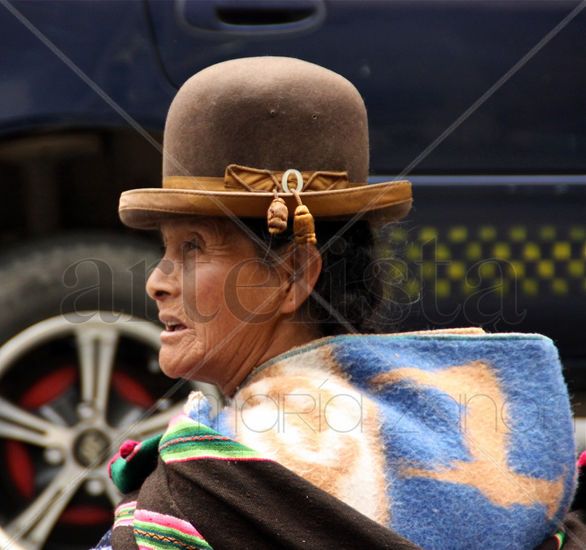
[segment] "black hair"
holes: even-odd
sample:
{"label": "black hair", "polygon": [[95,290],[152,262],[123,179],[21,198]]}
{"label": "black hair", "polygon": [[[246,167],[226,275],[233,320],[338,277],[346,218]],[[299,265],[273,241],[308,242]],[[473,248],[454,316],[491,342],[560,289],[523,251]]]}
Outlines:
{"label": "black hair", "polygon": [[[352,332],[367,333],[375,333],[387,331],[391,326],[386,321],[391,318],[386,311],[389,305],[385,300],[384,277],[385,270],[377,262],[377,250],[373,228],[367,220],[360,219],[349,223],[345,220],[333,221],[316,220],[315,227],[319,250],[322,256],[322,269],[312,294],[303,306],[302,315],[305,322],[317,323],[321,336],[327,336]],[[287,232],[277,235],[269,235],[266,220],[243,219],[244,224],[258,237],[262,244],[256,243],[259,256],[271,263],[273,256],[292,242],[291,220]]]}

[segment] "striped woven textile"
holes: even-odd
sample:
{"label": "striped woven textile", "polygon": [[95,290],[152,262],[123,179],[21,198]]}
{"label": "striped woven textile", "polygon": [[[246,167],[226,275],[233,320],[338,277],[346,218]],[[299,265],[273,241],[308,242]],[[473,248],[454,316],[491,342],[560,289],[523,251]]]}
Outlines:
{"label": "striped woven textile", "polygon": [[260,453],[227,437],[220,434],[203,424],[195,422],[187,416],[180,415],[171,420],[167,430],[159,442],[159,456],[167,464],[178,462],[209,458],[221,460],[266,460]]}
{"label": "striped woven textile", "polygon": [[175,548],[211,550],[212,548],[198,531],[189,522],[166,514],[162,514],[141,509],[136,509],[132,526],[136,542],[140,549],[157,550],[175,549]]}
{"label": "striped woven textile", "polygon": [[129,487],[136,483],[139,472],[144,476],[136,491],[131,492],[117,508],[111,540],[113,550],[160,549],[243,549],[266,550],[284,547],[293,548],[332,548],[347,550],[358,547],[394,550],[416,550],[414,546],[395,533],[376,523],[272,460],[200,423],[185,415],[179,415],[171,421],[164,435],[159,437],[157,466],[145,475],[144,464],[152,464],[153,446],[127,442],[109,465],[112,477],[118,487]]}

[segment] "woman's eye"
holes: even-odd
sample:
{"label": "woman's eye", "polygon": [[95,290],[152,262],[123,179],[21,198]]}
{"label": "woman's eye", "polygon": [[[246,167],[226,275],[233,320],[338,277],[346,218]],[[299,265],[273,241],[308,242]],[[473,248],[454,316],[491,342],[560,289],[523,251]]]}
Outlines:
{"label": "woman's eye", "polygon": [[191,241],[185,241],[183,244],[182,248],[184,253],[192,252],[201,250],[201,246],[199,245],[198,241],[194,240],[189,240]]}

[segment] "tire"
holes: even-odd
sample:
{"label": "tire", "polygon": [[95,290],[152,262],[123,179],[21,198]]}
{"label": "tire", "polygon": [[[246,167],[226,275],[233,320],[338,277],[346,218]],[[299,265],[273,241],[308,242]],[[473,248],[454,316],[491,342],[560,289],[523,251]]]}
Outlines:
{"label": "tire", "polygon": [[0,310],[11,314],[0,316],[0,344],[27,327],[41,320],[65,313],[77,311],[117,311],[155,322],[157,318],[156,308],[144,293],[147,274],[156,264],[158,257],[156,246],[146,241],[107,233],[61,237],[39,241],[12,250],[0,260]]}
{"label": "tire", "polygon": [[[182,403],[194,385],[168,380],[158,369],[158,336],[161,328],[156,321],[156,309],[144,292],[146,276],[157,260],[156,248],[146,241],[103,234],[40,241],[14,250],[0,258],[0,367],[0,494],[9,495],[0,502],[0,542],[8,540],[14,548],[39,549],[85,549],[92,546],[111,525],[111,509],[120,497],[108,478],[107,461],[124,439],[142,439],[163,430],[170,417],[179,412]],[[200,385],[209,394],[213,389]]]}

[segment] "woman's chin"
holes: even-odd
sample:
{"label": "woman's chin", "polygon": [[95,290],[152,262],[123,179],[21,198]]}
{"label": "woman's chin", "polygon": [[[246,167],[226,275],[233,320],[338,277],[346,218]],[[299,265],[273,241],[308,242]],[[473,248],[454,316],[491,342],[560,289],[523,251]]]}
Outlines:
{"label": "woman's chin", "polygon": [[173,379],[177,379],[181,378],[181,375],[177,373],[174,369],[166,367],[160,364],[161,370],[166,377]]}
{"label": "woman's chin", "polygon": [[176,353],[169,353],[164,346],[160,349],[159,358],[159,365],[163,373],[168,377],[174,379],[182,378],[187,379],[194,379],[198,370],[198,361],[194,358],[187,361],[185,356],[179,356],[178,358]]}

